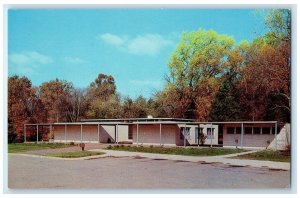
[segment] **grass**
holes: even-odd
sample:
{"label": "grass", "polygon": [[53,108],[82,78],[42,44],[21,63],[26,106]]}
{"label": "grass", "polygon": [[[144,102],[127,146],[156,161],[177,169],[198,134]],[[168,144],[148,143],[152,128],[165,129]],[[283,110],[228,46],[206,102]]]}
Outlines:
{"label": "grass", "polygon": [[77,151],[75,152],[70,152],[62,153],[54,154],[44,155],[47,156],[55,157],[68,158],[77,158],[90,156],[99,155],[105,154],[104,152],[100,152],[84,151]]}
{"label": "grass", "polygon": [[243,159],[260,160],[270,161],[285,162],[290,162],[291,159],[290,154],[283,152],[279,151],[267,150],[262,150],[264,151],[260,151],[253,153],[242,155],[240,155],[232,158],[239,159]]}
{"label": "grass", "polygon": [[24,152],[36,150],[49,149],[61,148],[70,147],[71,145],[60,143],[45,143],[41,144],[31,143],[19,143],[15,144],[8,144],[8,153],[13,153]]}
{"label": "grass", "polygon": [[124,151],[135,152],[155,153],[164,154],[180,155],[191,156],[213,156],[230,154],[244,152],[248,150],[243,149],[239,149],[219,148],[182,148],[176,147],[172,148],[156,147],[150,147],[124,146],[110,146],[105,149]]}

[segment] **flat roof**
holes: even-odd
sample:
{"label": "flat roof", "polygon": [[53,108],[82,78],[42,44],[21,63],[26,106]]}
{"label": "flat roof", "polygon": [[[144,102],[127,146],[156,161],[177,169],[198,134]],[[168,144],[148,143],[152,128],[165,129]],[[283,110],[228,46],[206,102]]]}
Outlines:
{"label": "flat roof", "polygon": [[94,121],[92,122],[71,122],[51,123],[41,123],[27,124],[23,124],[27,126],[40,125],[48,126],[53,125],[93,125],[91,124],[98,125],[119,125],[146,124],[185,124],[190,125],[209,124],[272,124],[279,123],[276,121],[237,121],[217,122],[199,122],[193,121],[195,122],[185,121],[170,121],[166,119],[167,120],[155,121],[149,121],[125,122],[99,122]]}
{"label": "flat roof", "polygon": [[114,122],[118,121],[129,122],[137,122],[141,121],[145,122],[156,121],[179,121],[192,122],[196,121],[195,119],[191,119],[177,118],[120,118],[116,119],[81,119],[82,122]]}

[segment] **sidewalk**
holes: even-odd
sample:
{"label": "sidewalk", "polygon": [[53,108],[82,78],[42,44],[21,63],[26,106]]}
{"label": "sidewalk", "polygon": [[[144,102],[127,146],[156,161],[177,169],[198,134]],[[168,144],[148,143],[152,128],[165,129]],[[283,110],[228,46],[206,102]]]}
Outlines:
{"label": "sidewalk", "polygon": [[185,161],[205,163],[221,163],[230,165],[235,166],[249,166],[263,168],[268,168],[278,170],[290,170],[290,163],[282,162],[265,161],[257,160],[232,159],[228,158],[231,157],[255,152],[257,151],[250,151],[239,153],[220,156],[185,156],[179,155],[159,154],[149,153],[135,152],[119,151],[111,150],[97,149],[93,149],[89,151],[98,151],[107,153],[101,156],[104,157],[138,157],[136,156],[143,157],[153,159],[163,159],[179,161]]}

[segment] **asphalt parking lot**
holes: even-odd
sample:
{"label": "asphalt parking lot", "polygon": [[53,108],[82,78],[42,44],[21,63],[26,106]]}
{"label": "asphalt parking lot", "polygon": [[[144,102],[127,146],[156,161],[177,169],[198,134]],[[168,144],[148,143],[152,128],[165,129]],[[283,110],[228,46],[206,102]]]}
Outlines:
{"label": "asphalt parking lot", "polygon": [[259,189],[274,188],[287,189],[290,185],[290,171],[276,171],[265,168],[241,167],[234,167],[224,164],[206,164],[194,162],[177,161],[136,157],[126,157],[116,158],[110,157],[85,160],[67,160],[17,155],[8,155],[8,187],[11,189],[112,189]]}

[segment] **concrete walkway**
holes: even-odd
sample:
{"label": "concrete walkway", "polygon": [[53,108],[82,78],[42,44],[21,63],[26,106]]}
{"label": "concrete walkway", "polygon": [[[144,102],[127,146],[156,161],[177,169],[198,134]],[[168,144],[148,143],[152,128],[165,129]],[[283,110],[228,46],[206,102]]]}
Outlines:
{"label": "concrete walkway", "polygon": [[[282,162],[265,161],[257,160],[232,159],[228,157],[232,157],[245,154],[257,152],[258,151],[249,151],[245,152],[226,155],[220,156],[189,156],[177,155],[149,153],[136,152],[120,151],[111,150],[97,149],[93,149],[89,151],[96,151],[105,152],[106,154],[100,156],[103,157],[138,157],[154,159],[163,159],[179,161],[198,162],[205,164],[209,164],[220,163],[226,164],[237,167],[249,166],[263,168],[268,168],[276,170],[290,170],[290,163]],[[90,158],[95,158],[95,156],[91,156]]]}

